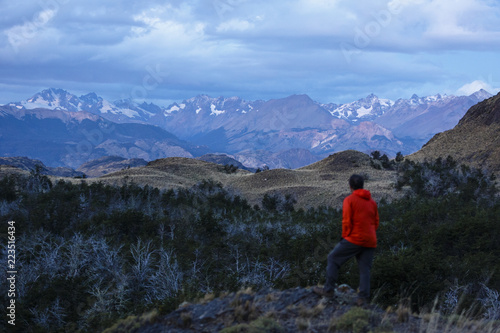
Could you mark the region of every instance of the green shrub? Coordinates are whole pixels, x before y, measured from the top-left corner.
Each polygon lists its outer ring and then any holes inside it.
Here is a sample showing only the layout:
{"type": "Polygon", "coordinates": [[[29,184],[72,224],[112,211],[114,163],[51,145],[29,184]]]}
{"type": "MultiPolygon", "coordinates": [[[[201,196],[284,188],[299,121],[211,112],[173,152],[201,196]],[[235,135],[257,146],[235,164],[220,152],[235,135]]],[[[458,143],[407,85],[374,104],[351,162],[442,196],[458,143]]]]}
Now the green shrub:
{"type": "Polygon", "coordinates": [[[266,317],[261,317],[253,321],[248,324],[240,324],[230,327],[224,329],[219,332],[223,333],[278,333],[285,332],[285,329],[277,322],[274,319],[266,317]]]}
{"type": "Polygon", "coordinates": [[[347,312],[341,316],[331,321],[330,330],[335,331],[337,330],[342,331],[347,331],[357,333],[365,332],[369,328],[370,322],[370,318],[374,316],[374,312],[358,307],[353,307],[347,312]]]}

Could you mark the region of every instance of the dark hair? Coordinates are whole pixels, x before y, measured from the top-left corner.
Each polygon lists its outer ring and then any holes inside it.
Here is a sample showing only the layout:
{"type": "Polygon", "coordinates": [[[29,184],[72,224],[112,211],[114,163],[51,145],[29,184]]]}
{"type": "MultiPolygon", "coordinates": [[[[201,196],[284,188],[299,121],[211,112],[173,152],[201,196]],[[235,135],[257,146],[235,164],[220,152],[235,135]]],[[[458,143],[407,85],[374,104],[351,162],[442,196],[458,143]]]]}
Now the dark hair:
{"type": "Polygon", "coordinates": [[[350,187],[354,190],[361,189],[363,189],[364,184],[364,180],[362,176],[361,175],[353,174],[349,179],[349,183],[350,187]]]}

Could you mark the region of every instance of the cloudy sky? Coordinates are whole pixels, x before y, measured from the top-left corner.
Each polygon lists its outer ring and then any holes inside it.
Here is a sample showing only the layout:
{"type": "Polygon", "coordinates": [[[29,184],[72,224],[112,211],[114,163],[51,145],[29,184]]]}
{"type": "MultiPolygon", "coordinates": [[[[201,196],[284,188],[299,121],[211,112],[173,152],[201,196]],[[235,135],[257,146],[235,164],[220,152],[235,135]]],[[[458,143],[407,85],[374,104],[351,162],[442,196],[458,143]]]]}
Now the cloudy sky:
{"type": "Polygon", "coordinates": [[[280,98],[293,94],[307,94],[316,101],[342,103],[353,101],[372,93],[384,98],[409,98],[413,93],[424,96],[440,93],[464,95],[482,88],[496,94],[500,89],[500,2],[496,0],[241,0],[141,0],[37,0],[20,2],[0,0],[0,104],[25,99],[48,87],[62,88],[78,95],[93,92],[109,100],[128,98],[152,101],[161,105],[203,94],[214,96],[239,96],[247,100],[280,98]]]}

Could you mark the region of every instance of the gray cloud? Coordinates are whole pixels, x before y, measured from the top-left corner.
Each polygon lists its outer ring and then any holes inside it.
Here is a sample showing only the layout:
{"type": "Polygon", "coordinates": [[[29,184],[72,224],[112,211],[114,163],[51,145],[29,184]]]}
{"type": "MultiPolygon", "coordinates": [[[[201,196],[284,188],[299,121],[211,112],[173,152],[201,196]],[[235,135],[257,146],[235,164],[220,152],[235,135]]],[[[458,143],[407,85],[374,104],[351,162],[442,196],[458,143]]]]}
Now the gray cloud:
{"type": "Polygon", "coordinates": [[[150,68],[161,68],[162,80],[143,97],[154,99],[183,99],[202,92],[217,95],[237,95],[249,99],[280,97],[293,93],[305,93],[322,102],[343,102],[362,97],[372,92],[387,98],[407,97],[414,92],[420,94],[453,91],[482,77],[500,77],[500,73],[492,57],[486,57],[479,65],[469,66],[470,62],[486,53],[497,52],[500,44],[500,6],[494,2],[477,0],[454,1],[406,0],[377,1],[305,0],[252,1],[248,0],[137,1],[125,0],[112,2],[72,0],[41,0],[21,6],[2,1],[0,28],[0,83],[3,87],[0,102],[12,101],[9,94],[17,95],[25,86],[27,95],[56,84],[62,88],[97,92],[109,98],[119,98],[142,84],[150,68]]]}

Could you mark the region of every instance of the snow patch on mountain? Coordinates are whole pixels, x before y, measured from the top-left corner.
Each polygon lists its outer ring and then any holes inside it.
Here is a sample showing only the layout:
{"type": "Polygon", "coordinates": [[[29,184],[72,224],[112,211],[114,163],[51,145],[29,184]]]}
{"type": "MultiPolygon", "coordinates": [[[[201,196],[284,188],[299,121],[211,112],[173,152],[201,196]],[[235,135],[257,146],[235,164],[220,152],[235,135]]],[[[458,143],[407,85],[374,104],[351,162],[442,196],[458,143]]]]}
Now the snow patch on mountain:
{"type": "Polygon", "coordinates": [[[373,108],[373,106],[371,106],[368,108],[364,107],[366,106],[361,106],[357,111],[356,110],[358,117],[362,117],[366,115],[368,115],[372,112],[373,108]]]}
{"type": "Polygon", "coordinates": [[[27,109],[45,108],[48,109],[55,109],[56,107],[57,106],[53,106],[52,103],[45,101],[41,99],[38,99],[34,101],[22,102],[21,108],[22,107],[23,107],[27,109]]]}
{"type": "Polygon", "coordinates": [[[170,108],[165,110],[164,112],[167,114],[181,110],[181,108],[177,105],[176,104],[170,107],[170,108]]]}
{"type": "Polygon", "coordinates": [[[211,111],[210,115],[215,115],[217,116],[226,112],[225,110],[217,110],[217,109],[216,105],[212,104],[210,105],[211,111]]]}

